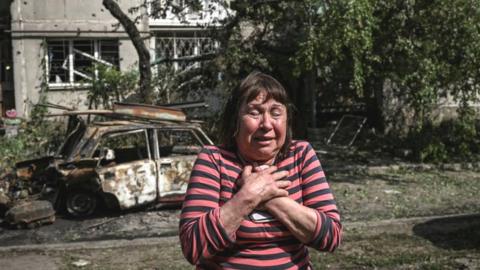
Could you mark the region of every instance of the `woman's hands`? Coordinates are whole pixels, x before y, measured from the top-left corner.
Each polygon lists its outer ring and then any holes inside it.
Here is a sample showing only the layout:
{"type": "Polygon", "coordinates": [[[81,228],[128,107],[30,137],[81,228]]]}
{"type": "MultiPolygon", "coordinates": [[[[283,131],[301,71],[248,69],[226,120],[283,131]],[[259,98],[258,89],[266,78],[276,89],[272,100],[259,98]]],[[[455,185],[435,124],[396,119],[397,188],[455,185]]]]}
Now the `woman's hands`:
{"type": "Polygon", "coordinates": [[[245,217],[251,213],[256,208],[263,207],[263,203],[275,198],[288,196],[288,191],[285,189],[290,185],[290,181],[284,180],[289,172],[285,171],[274,172],[278,169],[275,165],[263,170],[254,170],[251,165],[245,166],[240,178],[237,183],[239,190],[235,195],[220,208],[220,219],[228,235],[233,235],[236,231],[245,217]]]}
{"type": "Polygon", "coordinates": [[[290,184],[291,182],[287,180],[283,180],[288,176],[288,171],[280,171],[276,172],[277,168],[276,166],[271,166],[266,169],[260,170],[262,169],[253,168],[252,165],[246,165],[237,184],[240,188],[240,192],[249,197],[255,198],[255,207],[273,198],[288,196],[288,192],[286,189],[290,184]]]}

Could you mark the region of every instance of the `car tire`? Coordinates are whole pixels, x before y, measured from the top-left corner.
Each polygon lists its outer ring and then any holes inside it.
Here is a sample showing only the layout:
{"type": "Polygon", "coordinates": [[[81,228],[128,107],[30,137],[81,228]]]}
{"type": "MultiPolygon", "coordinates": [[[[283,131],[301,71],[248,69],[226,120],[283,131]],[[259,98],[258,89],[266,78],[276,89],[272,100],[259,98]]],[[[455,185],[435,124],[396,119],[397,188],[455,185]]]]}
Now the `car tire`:
{"type": "Polygon", "coordinates": [[[69,215],[78,218],[83,218],[91,216],[95,212],[97,208],[98,202],[98,197],[92,192],[84,190],[73,190],[68,193],[66,199],[66,209],[69,215]]]}

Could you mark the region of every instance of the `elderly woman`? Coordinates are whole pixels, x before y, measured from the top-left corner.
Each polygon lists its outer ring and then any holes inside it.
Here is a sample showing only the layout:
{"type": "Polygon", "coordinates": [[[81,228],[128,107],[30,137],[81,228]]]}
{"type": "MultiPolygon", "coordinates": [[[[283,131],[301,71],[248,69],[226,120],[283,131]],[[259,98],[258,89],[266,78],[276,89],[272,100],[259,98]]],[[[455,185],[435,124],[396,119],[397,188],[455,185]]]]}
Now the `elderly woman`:
{"type": "Polygon", "coordinates": [[[183,252],[186,258],[199,269],[313,269],[309,259],[307,246],[324,251],[332,251],[339,245],[341,233],[340,217],[332,194],[320,164],[310,144],[304,141],[295,141],[291,139],[291,110],[286,91],[279,82],[270,76],[259,72],[254,72],[244,79],[240,86],[234,90],[226,106],[223,117],[222,146],[206,146],[199,155],[192,171],[187,193],[183,204],[180,223],[180,236],[183,252]]]}

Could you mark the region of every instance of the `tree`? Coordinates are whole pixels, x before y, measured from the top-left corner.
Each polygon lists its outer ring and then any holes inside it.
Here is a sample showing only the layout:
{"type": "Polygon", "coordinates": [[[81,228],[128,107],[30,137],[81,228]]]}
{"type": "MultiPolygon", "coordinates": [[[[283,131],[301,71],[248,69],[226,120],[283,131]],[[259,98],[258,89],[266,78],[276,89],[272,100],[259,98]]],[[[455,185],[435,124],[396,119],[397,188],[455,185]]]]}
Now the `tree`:
{"type": "Polygon", "coordinates": [[[151,79],[152,81],[152,74],[150,60],[150,55],[149,51],[134,22],[125,14],[114,0],[103,0],[103,4],[110,12],[119,22],[123,27],[127,33],[133,44],[137,52],[139,59],[139,72],[140,76],[139,87],[140,95],[144,103],[151,104],[153,103],[153,93],[151,79]]]}
{"type": "Polygon", "coordinates": [[[223,26],[216,35],[221,44],[221,50],[219,56],[222,71],[224,75],[225,88],[230,88],[251,71],[255,69],[267,72],[279,79],[286,88],[295,103],[297,110],[296,124],[298,128],[294,128],[297,137],[305,136],[306,126],[315,126],[316,120],[314,116],[315,85],[312,74],[312,70],[303,70],[295,74],[292,59],[299,47],[306,34],[305,21],[302,17],[305,13],[306,6],[292,1],[233,1],[230,6],[232,16],[223,22],[223,26]]]}
{"type": "Polygon", "coordinates": [[[132,95],[138,82],[139,78],[138,72],[134,71],[129,71],[123,72],[115,68],[106,66],[102,64],[97,64],[94,68],[96,72],[96,76],[90,81],[91,85],[87,95],[88,99],[88,109],[96,109],[100,107],[106,109],[111,109],[114,102],[121,102],[126,100],[128,96],[132,95]]]}
{"type": "Polygon", "coordinates": [[[411,106],[420,125],[429,119],[430,114],[436,107],[441,97],[450,96],[460,103],[459,109],[460,115],[469,110],[464,107],[478,99],[477,94],[480,88],[479,74],[480,70],[480,49],[477,45],[480,41],[480,2],[468,0],[442,1],[435,1],[412,1],[398,2],[378,1],[376,15],[378,22],[373,41],[373,52],[379,60],[371,65],[380,80],[389,80],[396,88],[395,94],[404,100],[407,105],[411,106]]]}
{"type": "MultiPolygon", "coordinates": [[[[302,1],[257,1],[252,5],[250,1],[236,1],[231,4],[237,17],[232,20],[237,26],[248,25],[254,30],[243,42],[235,42],[238,31],[232,35],[225,54],[233,57],[232,62],[250,67],[255,65],[275,73],[288,80],[287,84],[298,93],[292,96],[302,96],[308,100],[321,97],[332,102],[338,101],[344,104],[362,102],[366,104],[369,120],[380,130],[388,131],[388,127],[395,124],[399,127],[405,126],[405,122],[398,122],[399,111],[413,115],[413,124],[422,124],[431,114],[442,96],[451,96],[460,101],[460,105],[466,106],[472,101],[476,101],[479,89],[480,49],[477,45],[480,41],[480,2],[471,0],[437,1],[424,0],[410,1],[365,0],[349,1],[306,0],[302,1]],[[395,100],[400,111],[394,110],[395,100]]],[[[310,114],[302,101],[297,99],[296,104],[302,112],[302,116],[310,114]]]]}
{"type": "MultiPolygon", "coordinates": [[[[334,95],[340,92],[353,99],[363,100],[367,104],[370,113],[369,118],[381,130],[395,124],[399,127],[405,127],[405,123],[397,118],[401,111],[410,108],[409,112],[413,117],[413,125],[420,125],[427,120],[442,96],[451,96],[460,101],[461,107],[477,99],[476,94],[480,88],[479,78],[480,66],[479,58],[480,50],[477,45],[480,41],[480,2],[471,0],[437,1],[424,0],[410,1],[360,0],[356,1],[315,1],[322,11],[315,19],[317,23],[312,35],[308,35],[295,57],[297,67],[301,67],[303,62],[314,66],[319,70],[321,89],[334,95]],[[394,103],[389,101],[396,101],[399,111],[393,110],[394,103]]],[[[460,112],[469,111],[460,108],[460,112]]]]}
{"type": "MultiPolygon", "coordinates": [[[[408,111],[417,124],[421,124],[431,113],[442,96],[453,96],[464,107],[476,100],[480,87],[480,46],[480,2],[473,0],[456,0],[452,1],[426,0],[391,1],[387,0],[358,0],[354,1],[304,0],[300,1],[270,0],[255,1],[239,0],[234,1],[212,0],[209,8],[228,7],[228,17],[217,24],[203,26],[212,30],[211,34],[221,44],[217,53],[202,70],[195,70],[195,74],[210,82],[210,86],[219,89],[229,89],[253,69],[258,69],[272,74],[286,86],[299,112],[300,132],[316,124],[315,100],[352,104],[359,102],[366,103],[369,121],[381,131],[388,131],[390,126],[404,127],[404,122],[398,122],[398,116],[408,111]],[[394,104],[401,114],[394,110],[394,104]],[[217,81],[219,72],[222,79],[217,81]]],[[[199,8],[199,0],[185,1],[182,7],[172,6],[170,10],[180,13],[199,8]]],[[[160,2],[158,12],[150,16],[164,16],[172,1],[160,2]]],[[[463,108],[460,112],[469,111],[463,108]]]]}

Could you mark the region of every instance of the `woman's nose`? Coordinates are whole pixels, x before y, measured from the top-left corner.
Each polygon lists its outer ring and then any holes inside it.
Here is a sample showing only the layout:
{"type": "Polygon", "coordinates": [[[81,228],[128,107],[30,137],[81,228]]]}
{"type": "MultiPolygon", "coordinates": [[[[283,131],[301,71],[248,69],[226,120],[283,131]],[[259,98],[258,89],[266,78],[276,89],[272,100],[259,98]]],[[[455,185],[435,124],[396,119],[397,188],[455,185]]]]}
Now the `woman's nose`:
{"type": "Polygon", "coordinates": [[[270,115],[267,113],[265,113],[262,118],[261,124],[261,128],[268,130],[272,129],[273,127],[272,123],[272,119],[270,115]]]}

